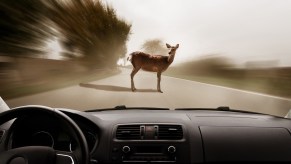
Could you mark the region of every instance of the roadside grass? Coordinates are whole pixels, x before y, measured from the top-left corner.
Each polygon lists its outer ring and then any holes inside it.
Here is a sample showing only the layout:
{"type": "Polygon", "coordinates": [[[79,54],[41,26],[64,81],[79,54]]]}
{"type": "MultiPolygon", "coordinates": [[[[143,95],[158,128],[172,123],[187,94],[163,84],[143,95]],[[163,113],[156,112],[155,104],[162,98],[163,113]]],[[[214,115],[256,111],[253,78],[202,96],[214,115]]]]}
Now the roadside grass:
{"type": "Polygon", "coordinates": [[[29,82],[19,82],[16,84],[14,83],[5,85],[0,87],[0,96],[4,99],[10,99],[25,96],[34,94],[48,91],[62,88],[67,87],[74,85],[78,85],[80,83],[84,83],[101,79],[115,75],[121,72],[117,69],[113,70],[107,69],[101,69],[103,70],[89,71],[91,72],[81,73],[64,73],[62,72],[56,73],[52,76],[53,75],[49,75],[47,76],[43,75],[29,82]]]}
{"type": "Polygon", "coordinates": [[[190,74],[181,74],[173,72],[169,71],[171,72],[166,72],[162,75],[178,78],[194,81],[210,84],[216,85],[238,89],[266,94],[276,96],[287,98],[291,98],[291,81],[288,79],[282,79],[272,80],[264,78],[256,77],[245,77],[237,78],[225,76],[214,76],[216,75],[210,76],[211,75],[205,76],[190,74]]]}

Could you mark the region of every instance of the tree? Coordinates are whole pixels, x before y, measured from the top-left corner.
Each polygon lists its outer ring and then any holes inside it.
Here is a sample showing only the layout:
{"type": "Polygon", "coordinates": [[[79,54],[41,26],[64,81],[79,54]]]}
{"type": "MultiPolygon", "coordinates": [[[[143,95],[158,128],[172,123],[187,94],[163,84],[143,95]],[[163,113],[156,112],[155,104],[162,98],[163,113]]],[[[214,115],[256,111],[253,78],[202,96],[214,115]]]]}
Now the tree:
{"type": "Polygon", "coordinates": [[[38,54],[42,52],[41,47],[45,42],[44,38],[45,38],[53,34],[49,27],[46,23],[47,19],[43,16],[47,11],[44,5],[41,0],[0,0],[0,53],[3,54],[17,56],[33,56],[34,54],[38,54]]]}
{"type": "Polygon", "coordinates": [[[64,1],[48,0],[48,7],[51,14],[50,15],[51,20],[56,24],[56,28],[62,35],[63,42],[72,50],[72,47],[82,53],[82,58],[80,59],[90,67],[100,67],[108,65],[109,66],[115,65],[120,56],[124,56],[126,52],[126,44],[130,31],[131,26],[123,20],[119,19],[116,14],[114,9],[112,7],[104,5],[100,0],[68,0],[64,1]]]}
{"type": "Polygon", "coordinates": [[[115,10],[111,7],[102,3],[101,0],[0,0],[0,53],[10,55],[27,55],[32,56],[36,54],[43,54],[48,40],[55,37],[62,45],[67,57],[79,59],[89,67],[94,67],[115,66],[120,56],[124,56],[126,52],[126,42],[130,33],[131,25],[116,16],[115,10]],[[74,55],[76,51],[79,55],[74,55]]]}
{"type": "Polygon", "coordinates": [[[151,40],[146,40],[142,45],[141,47],[145,53],[160,55],[162,55],[167,54],[167,50],[168,51],[165,44],[161,39],[149,39],[151,40]]]}

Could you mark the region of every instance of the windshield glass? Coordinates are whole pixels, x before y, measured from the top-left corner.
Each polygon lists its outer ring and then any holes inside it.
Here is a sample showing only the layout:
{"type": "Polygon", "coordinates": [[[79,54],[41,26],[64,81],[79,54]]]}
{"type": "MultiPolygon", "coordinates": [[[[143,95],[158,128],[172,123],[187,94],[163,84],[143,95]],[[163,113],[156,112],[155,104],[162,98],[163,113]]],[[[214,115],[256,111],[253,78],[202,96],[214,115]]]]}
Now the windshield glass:
{"type": "Polygon", "coordinates": [[[218,1],[206,0],[119,0],[0,0],[0,43],[0,95],[11,108],[24,105],[44,105],[52,107],[67,108],[83,111],[93,109],[110,108],[120,105],[131,107],[182,108],[216,108],[220,106],[227,106],[234,109],[264,113],[284,117],[291,108],[291,18],[291,1],[279,0],[222,0],[218,1]]]}

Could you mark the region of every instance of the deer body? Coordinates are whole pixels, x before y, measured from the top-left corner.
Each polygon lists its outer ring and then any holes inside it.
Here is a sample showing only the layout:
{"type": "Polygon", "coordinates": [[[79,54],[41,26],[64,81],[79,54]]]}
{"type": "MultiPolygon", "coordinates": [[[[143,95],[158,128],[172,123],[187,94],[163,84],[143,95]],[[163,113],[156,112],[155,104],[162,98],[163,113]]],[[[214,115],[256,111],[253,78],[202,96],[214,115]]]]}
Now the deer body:
{"type": "Polygon", "coordinates": [[[135,74],[141,69],[147,71],[153,72],[157,72],[157,79],[158,77],[157,86],[157,90],[160,92],[162,92],[160,87],[161,75],[169,66],[173,61],[174,59],[176,50],[179,46],[179,44],[178,44],[175,46],[171,46],[168,44],[166,44],[168,48],[170,48],[169,56],[153,55],[152,55],[137,51],[130,54],[130,60],[133,66],[133,69],[131,73],[131,87],[132,91],[135,91],[136,90],[133,79],[135,74]]]}

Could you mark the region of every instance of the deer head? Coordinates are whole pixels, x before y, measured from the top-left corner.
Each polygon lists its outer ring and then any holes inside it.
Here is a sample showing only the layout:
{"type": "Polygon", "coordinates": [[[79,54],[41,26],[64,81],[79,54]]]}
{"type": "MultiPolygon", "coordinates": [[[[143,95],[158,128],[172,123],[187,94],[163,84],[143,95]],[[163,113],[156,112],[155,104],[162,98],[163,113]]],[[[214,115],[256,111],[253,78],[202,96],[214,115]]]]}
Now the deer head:
{"type": "Polygon", "coordinates": [[[177,46],[172,46],[167,43],[166,44],[167,48],[171,49],[170,50],[168,54],[171,55],[175,55],[176,51],[179,47],[179,44],[175,45],[177,46]]]}
{"type": "Polygon", "coordinates": [[[175,55],[177,48],[178,50],[179,44],[175,45],[177,46],[172,46],[166,43],[167,48],[171,49],[170,50],[168,54],[169,54],[168,61],[169,65],[170,64],[173,62],[175,55]]]}

